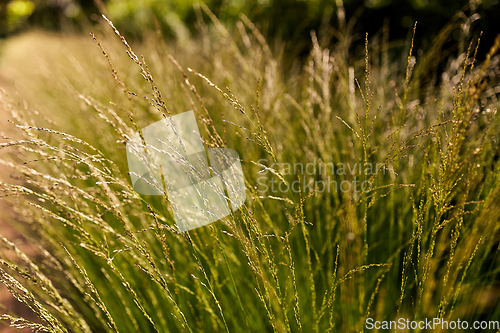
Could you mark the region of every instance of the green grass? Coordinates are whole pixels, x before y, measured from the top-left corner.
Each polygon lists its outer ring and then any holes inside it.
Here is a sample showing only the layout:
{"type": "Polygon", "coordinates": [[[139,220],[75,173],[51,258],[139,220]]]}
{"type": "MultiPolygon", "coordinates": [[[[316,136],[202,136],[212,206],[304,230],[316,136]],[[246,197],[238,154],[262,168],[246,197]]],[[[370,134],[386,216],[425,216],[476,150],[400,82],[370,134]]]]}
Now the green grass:
{"type": "MultiPolygon", "coordinates": [[[[11,219],[35,248],[37,256],[29,259],[12,243],[2,238],[0,279],[19,301],[26,303],[41,320],[35,324],[9,313],[1,317],[15,326],[50,332],[340,332],[363,331],[368,316],[380,320],[442,318],[449,320],[499,320],[498,287],[500,195],[499,159],[500,119],[497,114],[499,89],[498,72],[500,37],[495,45],[480,45],[476,37],[463,41],[470,46],[464,54],[452,54],[442,75],[436,69],[439,53],[418,55],[410,39],[403,55],[395,56],[386,40],[387,32],[366,38],[365,50],[352,55],[348,51],[355,40],[348,30],[342,31],[344,38],[334,48],[324,49],[313,34],[314,47],[304,66],[283,70],[279,49],[272,51],[253,24],[244,17],[233,30],[226,30],[210,12],[204,11],[213,23],[200,22],[200,38],[167,44],[153,32],[145,34],[144,43],[129,48],[104,21],[93,38],[50,36],[38,33],[18,38],[10,49],[4,49],[4,62],[16,77],[19,96],[2,94],[2,106],[12,113],[10,139],[3,139],[1,159],[6,176],[1,184],[2,194],[14,210],[11,219]],[[167,197],[140,196],[130,187],[125,150],[126,140],[136,131],[167,116],[193,109],[207,147],[229,147],[240,154],[247,187],[245,206],[223,220],[185,233],[178,233],[167,197]],[[368,192],[340,191],[260,191],[259,180],[264,175],[268,182],[321,181],[367,182],[373,188],[368,192]],[[276,167],[314,162],[350,165],[376,165],[370,174],[356,168],[351,174],[291,173],[276,167]],[[478,63],[475,59],[476,48],[491,48],[488,58],[478,63]],[[25,63],[26,54],[35,54],[25,63]]],[[[436,38],[435,49],[441,49],[452,23],[436,38]]]]}

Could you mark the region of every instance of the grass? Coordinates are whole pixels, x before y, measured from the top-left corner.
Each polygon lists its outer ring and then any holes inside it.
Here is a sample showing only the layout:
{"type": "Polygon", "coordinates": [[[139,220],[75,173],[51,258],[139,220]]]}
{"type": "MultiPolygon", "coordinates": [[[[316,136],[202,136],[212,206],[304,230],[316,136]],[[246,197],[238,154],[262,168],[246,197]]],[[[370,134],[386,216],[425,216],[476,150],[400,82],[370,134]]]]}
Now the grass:
{"type": "MultiPolygon", "coordinates": [[[[349,54],[354,39],[347,24],[341,25],[343,39],[332,48],[323,48],[312,33],[314,46],[305,64],[284,70],[279,49],[272,50],[255,26],[244,15],[233,31],[227,29],[205,8],[200,8],[200,38],[168,44],[156,32],[146,33],[143,43],[131,46],[104,21],[93,37],[56,37],[38,33],[18,38],[10,49],[4,49],[4,62],[15,77],[19,96],[2,93],[2,107],[11,113],[11,133],[3,141],[0,161],[10,178],[1,183],[2,194],[14,211],[11,218],[39,254],[33,258],[26,257],[11,241],[1,237],[0,281],[40,318],[34,323],[8,312],[0,318],[14,326],[45,332],[363,332],[366,318],[380,320],[440,318],[448,320],[496,320],[500,319],[498,254],[500,209],[498,83],[500,37],[494,45],[482,45],[471,36],[466,52],[450,56],[442,74],[434,66],[440,54],[418,55],[410,39],[403,55],[396,56],[387,43],[387,31],[367,37],[363,52],[349,54]],[[130,186],[125,149],[126,140],[136,131],[167,116],[193,109],[207,147],[228,147],[239,152],[247,186],[245,205],[219,222],[184,233],[178,232],[167,196],[140,196],[130,186]],[[323,191],[306,186],[296,190],[262,191],[273,182],[291,184],[298,180],[307,184],[367,182],[370,191],[323,191]],[[291,172],[286,166],[302,164],[349,166],[349,172],[291,172]],[[487,58],[479,62],[475,58],[476,48],[491,48],[487,58]]],[[[441,48],[453,22],[435,40],[435,48],[441,48]]]]}

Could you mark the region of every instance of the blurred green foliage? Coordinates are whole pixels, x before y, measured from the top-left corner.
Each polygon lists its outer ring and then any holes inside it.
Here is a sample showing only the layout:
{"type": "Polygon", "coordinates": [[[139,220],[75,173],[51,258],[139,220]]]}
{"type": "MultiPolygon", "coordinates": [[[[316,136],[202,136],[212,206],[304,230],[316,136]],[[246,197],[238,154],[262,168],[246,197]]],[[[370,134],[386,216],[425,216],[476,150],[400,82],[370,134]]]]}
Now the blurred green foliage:
{"type": "Polygon", "coordinates": [[[2,14],[0,17],[0,29],[6,32],[13,31],[17,29],[22,23],[22,22],[32,14],[35,8],[35,4],[31,1],[25,0],[14,0],[0,5],[0,13],[2,14]]]}
{"type": "MultiPolygon", "coordinates": [[[[349,18],[358,8],[364,8],[369,16],[380,16],[378,10],[383,9],[388,16],[400,24],[404,23],[406,16],[430,21],[436,18],[449,17],[468,4],[476,7],[480,7],[498,14],[498,0],[484,0],[480,1],[456,0],[433,1],[425,0],[288,0],[205,0],[204,2],[222,21],[231,21],[237,19],[241,13],[245,13],[252,21],[260,22],[274,32],[289,31],[292,27],[301,28],[310,25],[315,26],[326,16],[331,15],[331,10],[344,6],[349,18]]],[[[196,17],[192,6],[200,0],[143,0],[139,1],[129,0],[103,0],[107,10],[112,19],[123,25],[132,35],[138,35],[146,27],[152,27],[153,23],[151,19],[152,15],[156,16],[161,24],[175,34],[181,26],[192,28],[196,17]]],[[[78,22],[82,14],[99,13],[94,0],[8,0],[0,4],[0,11],[11,25],[2,28],[10,32],[21,27],[24,20],[30,18],[31,23],[48,29],[59,28],[58,19],[64,18],[78,22]]]]}
{"type": "MultiPolygon", "coordinates": [[[[435,37],[443,26],[458,12],[464,11],[461,28],[464,33],[457,31],[449,45],[454,45],[472,25],[473,35],[478,35],[480,31],[485,31],[482,38],[483,44],[490,45],[499,31],[496,19],[500,14],[499,0],[472,1],[468,0],[443,0],[439,1],[419,0],[230,0],[205,0],[204,2],[224,24],[233,25],[243,12],[264,33],[271,45],[286,42],[285,54],[291,58],[309,53],[312,45],[310,34],[311,30],[320,31],[324,34],[318,36],[322,45],[326,46],[341,40],[343,33],[333,28],[321,29],[325,26],[338,27],[346,24],[352,28],[353,45],[362,49],[365,31],[372,36],[386,26],[390,32],[390,40],[401,40],[408,37],[415,22],[419,21],[417,33],[421,42],[416,48],[425,51],[432,46],[428,42],[435,37]],[[467,18],[475,14],[476,20],[467,23],[467,18]]],[[[155,28],[157,22],[166,37],[181,39],[189,38],[197,33],[198,16],[194,6],[199,0],[49,0],[8,0],[0,6],[0,36],[6,36],[29,27],[35,27],[53,30],[76,31],[88,32],[90,26],[98,21],[100,12],[105,12],[119,29],[129,38],[141,38],[145,31],[155,28]],[[98,9],[100,2],[102,7],[98,9]]]]}

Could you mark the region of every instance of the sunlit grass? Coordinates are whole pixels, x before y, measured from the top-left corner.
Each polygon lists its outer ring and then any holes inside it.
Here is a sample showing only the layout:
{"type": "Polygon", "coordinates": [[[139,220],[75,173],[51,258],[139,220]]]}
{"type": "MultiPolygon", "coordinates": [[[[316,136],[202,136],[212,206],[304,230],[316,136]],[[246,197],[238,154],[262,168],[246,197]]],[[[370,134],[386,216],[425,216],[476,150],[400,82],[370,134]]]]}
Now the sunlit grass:
{"type": "Polygon", "coordinates": [[[422,76],[439,74],[427,71],[428,59],[421,65],[410,41],[405,56],[394,56],[383,44],[384,36],[366,37],[365,52],[346,57],[350,37],[329,50],[321,47],[313,33],[314,48],[299,72],[287,71],[252,23],[244,17],[233,31],[228,31],[208,12],[215,24],[201,23],[199,39],[169,44],[153,32],[147,33],[143,44],[127,47],[105,21],[93,37],[58,37],[39,34],[23,36],[5,47],[2,66],[9,69],[19,95],[2,93],[2,107],[11,113],[12,129],[2,144],[1,161],[5,170],[1,190],[16,212],[11,218],[38,251],[37,258],[27,258],[10,241],[2,239],[0,280],[38,315],[40,323],[30,323],[11,313],[2,317],[14,325],[52,332],[225,332],[263,332],[272,331],[337,332],[362,331],[367,316],[379,320],[439,318],[469,320],[500,319],[500,308],[490,295],[498,295],[499,163],[498,70],[500,39],[492,46],[488,59],[476,63],[477,38],[471,38],[468,52],[450,58],[446,70],[432,81],[436,85],[420,85],[422,76]],[[178,233],[167,197],[139,196],[130,185],[124,143],[134,132],[166,116],[193,109],[207,147],[228,147],[239,152],[247,184],[247,204],[220,222],[184,233],[178,233]],[[300,191],[262,191],[263,175],[266,183],[275,182],[367,182],[370,191],[321,191],[303,187],[300,191]],[[329,174],[316,171],[297,174],[277,167],[302,163],[349,165],[351,172],[329,174]],[[353,166],[375,165],[371,172],[353,166]],[[18,260],[6,260],[14,252],[18,260]]]}

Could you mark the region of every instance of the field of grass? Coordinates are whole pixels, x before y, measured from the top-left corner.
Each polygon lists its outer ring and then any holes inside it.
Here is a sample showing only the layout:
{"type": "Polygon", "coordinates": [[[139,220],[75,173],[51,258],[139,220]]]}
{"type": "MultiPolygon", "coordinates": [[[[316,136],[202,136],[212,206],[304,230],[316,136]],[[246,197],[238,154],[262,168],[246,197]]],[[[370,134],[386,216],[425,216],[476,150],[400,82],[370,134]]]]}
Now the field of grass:
{"type": "MultiPolygon", "coordinates": [[[[129,45],[104,19],[92,36],[57,36],[39,32],[18,36],[2,45],[0,69],[9,82],[0,100],[11,121],[0,147],[2,197],[11,205],[10,223],[23,232],[38,254],[28,258],[11,241],[0,237],[0,281],[40,318],[33,323],[5,309],[2,319],[16,327],[27,327],[39,332],[362,332],[367,318],[378,320],[441,318],[445,320],[500,320],[500,257],[500,174],[499,61],[500,36],[494,45],[482,45],[476,36],[467,36],[450,54],[442,47],[457,21],[449,23],[435,40],[432,52],[421,54],[413,48],[411,33],[402,53],[394,52],[384,30],[374,36],[352,36],[349,23],[339,26],[340,41],[332,48],[324,48],[312,32],[314,47],[306,60],[285,68],[280,48],[272,49],[252,23],[243,16],[235,27],[224,27],[208,10],[201,8],[199,21],[200,37],[171,43],[155,32],[145,32],[143,42],[129,45]],[[140,196],[131,187],[125,145],[132,134],[155,121],[193,109],[206,147],[227,147],[239,152],[246,183],[246,202],[241,208],[218,222],[184,233],[178,232],[167,196],[140,196]],[[474,59],[478,48],[490,50],[486,59],[474,59]],[[351,46],[356,41],[365,47],[355,52],[351,46]]],[[[412,38],[419,38],[418,24],[412,38]]]]}

